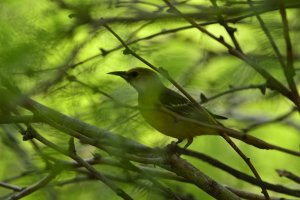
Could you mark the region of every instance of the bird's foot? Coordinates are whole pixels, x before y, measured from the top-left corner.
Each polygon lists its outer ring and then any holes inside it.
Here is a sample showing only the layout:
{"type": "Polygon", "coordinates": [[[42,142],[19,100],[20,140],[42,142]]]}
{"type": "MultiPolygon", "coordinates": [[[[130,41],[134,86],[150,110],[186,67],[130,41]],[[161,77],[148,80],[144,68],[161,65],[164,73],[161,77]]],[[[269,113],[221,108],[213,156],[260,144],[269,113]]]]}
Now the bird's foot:
{"type": "Polygon", "coordinates": [[[192,136],[191,138],[189,138],[188,137],[187,142],[183,148],[183,149],[187,149],[187,147],[191,145],[193,141],[193,140],[192,136]]]}
{"type": "Polygon", "coordinates": [[[183,140],[184,139],[179,139],[175,142],[174,141],[171,143],[174,143],[178,144],[182,142],[183,140]]]}
{"type": "Polygon", "coordinates": [[[179,140],[177,141],[173,141],[169,144],[165,147],[167,148],[165,148],[167,153],[170,154],[175,154],[179,156],[181,155],[178,153],[178,143],[179,143],[183,140],[179,140]]]}

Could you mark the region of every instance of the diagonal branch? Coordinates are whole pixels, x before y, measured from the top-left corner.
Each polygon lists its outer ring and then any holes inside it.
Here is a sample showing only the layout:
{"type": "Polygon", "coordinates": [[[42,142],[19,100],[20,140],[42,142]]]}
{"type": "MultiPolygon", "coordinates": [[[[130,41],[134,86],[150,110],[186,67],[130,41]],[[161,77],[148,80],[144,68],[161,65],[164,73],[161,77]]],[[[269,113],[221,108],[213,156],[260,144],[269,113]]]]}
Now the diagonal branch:
{"type": "MultiPolygon", "coordinates": [[[[218,14],[218,18],[219,22],[225,29],[229,35],[234,45],[237,50],[242,52],[242,50],[237,39],[234,34],[236,31],[236,29],[229,26],[226,22],[224,18],[221,14],[218,14]]],[[[213,6],[218,10],[220,10],[219,6],[218,5],[216,0],[210,0],[213,6]]]]}
{"type": "MultiPolygon", "coordinates": [[[[181,154],[193,157],[201,160],[228,173],[237,178],[240,179],[257,186],[260,186],[261,183],[255,178],[243,172],[237,170],[222,162],[202,153],[177,147],[175,150],[181,154]]],[[[292,189],[276,184],[273,184],[268,182],[264,182],[265,185],[268,190],[271,190],[279,193],[286,194],[298,197],[300,197],[300,190],[292,189]]]]}
{"type": "Polygon", "coordinates": [[[289,33],[289,26],[286,11],[284,3],[282,0],[280,0],[279,7],[280,5],[280,12],[282,20],[284,37],[286,45],[287,62],[287,66],[284,69],[285,75],[287,79],[288,84],[291,89],[293,93],[293,97],[298,104],[297,105],[297,106],[300,105],[300,99],[298,90],[296,84],[294,80],[295,73],[294,64],[294,58],[292,45],[289,33]]]}
{"type": "Polygon", "coordinates": [[[260,16],[258,12],[255,8],[253,4],[252,0],[248,0],[248,3],[255,14],[256,17],[261,27],[268,39],[271,45],[280,64],[283,70],[288,83],[289,87],[293,93],[293,97],[298,104],[299,104],[299,94],[294,80],[295,70],[293,66],[293,52],[289,34],[288,22],[286,16],[285,6],[283,2],[280,0],[280,11],[282,19],[283,24],[284,36],[286,43],[287,61],[287,65],[285,64],[282,56],[270,32],[265,24],[263,20],[260,16]]]}
{"type": "Polygon", "coordinates": [[[265,93],[266,88],[266,84],[258,84],[254,85],[250,84],[252,85],[237,87],[230,87],[230,89],[223,92],[217,94],[210,97],[208,97],[201,95],[201,104],[206,102],[211,101],[225,95],[240,91],[242,91],[250,89],[258,89],[263,93],[265,93]]]}
{"type": "Polygon", "coordinates": [[[266,25],[258,12],[253,4],[253,2],[252,0],[248,0],[248,3],[253,11],[257,19],[257,20],[260,24],[261,28],[264,32],[268,39],[272,47],[279,62],[284,70],[285,70],[286,66],[284,62],[283,58],[278,47],[275,42],[275,41],[272,36],[266,25]]]}
{"type": "Polygon", "coordinates": [[[287,118],[294,113],[297,109],[298,108],[294,107],[292,108],[287,112],[279,116],[272,119],[270,119],[254,123],[248,126],[247,128],[243,129],[244,132],[248,132],[252,130],[261,126],[266,125],[268,124],[282,121],[287,118]]]}
{"type": "MultiPolygon", "coordinates": [[[[171,163],[171,169],[177,172],[177,174],[186,178],[195,184],[200,188],[217,199],[224,200],[230,199],[234,200],[238,200],[239,198],[220,184],[213,180],[209,177],[187,162],[180,158],[176,154],[170,155],[170,161],[168,157],[166,162],[165,160],[163,163],[171,163]]],[[[50,147],[71,158],[81,165],[85,167],[91,173],[96,177],[107,185],[120,196],[126,199],[132,199],[119,188],[116,187],[113,183],[98,172],[87,162],[75,154],[69,152],[64,150],[51,142],[47,140],[36,132],[33,132],[33,137],[41,142],[46,145],[50,147]]],[[[160,164],[164,167],[167,165],[160,164]]],[[[124,150],[123,153],[124,156],[124,150]]]]}
{"type": "Polygon", "coordinates": [[[0,181],[0,187],[1,187],[15,191],[21,191],[24,189],[22,187],[15,185],[10,184],[5,182],[0,181]]]}
{"type": "Polygon", "coordinates": [[[262,67],[258,65],[250,59],[242,52],[236,49],[226,42],[222,36],[218,37],[213,34],[197,24],[195,21],[190,18],[186,16],[167,0],[163,0],[173,11],[191,24],[197,29],[222,45],[227,48],[229,53],[234,56],[242,60],[252,67],[255,70],[263,77],[265,78],[267,82],[267,86],[271,89],[278,91],[280,93],[285,96],[297,105],[297,106],[300,111],[300,104],[297,103],[293,97],[292,93],[279,81],[263,68],[262,67]]]}
{"type": "Polygon", "coordinates": [[[287,177],[289,179],[294,181],[295,182],[300,184],[300,177],[291,172],[287,171],[288,170],[283,170],[277,169],[276,172],[277,172],[279,176],[287,177]]]}
{"type": "Polygon", "coordinates": [[[249,167],[252,172],[258,181],[259,181],[261,189],[262,189],[262,193],[264,194],[266,200],[270,200],[270,197],[267,191],[266,185],[264,183],[261,177],[254,166],[250,160],[251,159],[247,157],[235,144],[228,136],[227,134],[222,134],[223,137],[230,145],[239,155],[245,162],[249,167]]]}
{"type": "Polygon", "coordinates": [[[168,169],[174,172],[179,176],[181,176],[191,181],[198,187],[217,199],[222,200],[220,199],[229,200],[227,199],[234,200],[239,200],[240,198],[233,193],[226,189],[215,181],[206,175],[190,164],[186,161],[182,159],[176,154],[171,154],[168,161],[169,166],[168,169]]]}
{"type": "Polygon", "coordinates": [[[60,172],[61,171],[53,170],[48,174],[48,175],[39,181],[34,184],[30,186],[25,188],[21,191],[8,198],[8,200],[15,200],[20,199],[31,194],[36,191],[44,187],[57,176],[60,172]]]}
{"type": "Polygon", "coordinates": [[[57,151],[71,158],[84,167],[94,176],[99,180],[102,182],[115,192],[117,195],[126,200],[133,200],[128,194],[121,189],[99,172],[92,166],[87,162],[76,154],[74,153],[72,153],[63,149],[51,142],[46,139],[36,132],[37,131],[32,130],[33,137],[39,141],[47,146],[52,148],[57,151]]]}

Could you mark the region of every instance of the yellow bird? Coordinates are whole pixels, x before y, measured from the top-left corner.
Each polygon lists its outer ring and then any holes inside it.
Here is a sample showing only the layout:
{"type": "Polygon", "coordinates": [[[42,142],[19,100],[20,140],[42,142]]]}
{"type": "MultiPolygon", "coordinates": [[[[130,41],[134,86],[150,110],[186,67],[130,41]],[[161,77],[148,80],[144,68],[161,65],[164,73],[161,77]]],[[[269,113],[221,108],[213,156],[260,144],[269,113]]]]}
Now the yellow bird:
{"type": "Polygon", "coordinates": [[[198,122],[204,123],[210,125],[218,125],[217,118],[222,119],[226,119],[225,117],[214,115],[204,108],[199,106],[195,107],[189,100],[178,93],[164,86],[164,85],[160,80],[158,75],[152,70],[145,68],[134,68],[127,71],[118,71],[107,73],[110,74],[120,76],[133,86],[138,93],[138,105],[140,112],[144,118],[149,124],[160,132],[164,134],[178,139],[177,144],[181,142],[185,139],[187,139],[187,144],[183,147],[186,148],[193,142],[193,137],[201,135],[216,134],[220,134],[217,130],[199,124],[198,122]]]}

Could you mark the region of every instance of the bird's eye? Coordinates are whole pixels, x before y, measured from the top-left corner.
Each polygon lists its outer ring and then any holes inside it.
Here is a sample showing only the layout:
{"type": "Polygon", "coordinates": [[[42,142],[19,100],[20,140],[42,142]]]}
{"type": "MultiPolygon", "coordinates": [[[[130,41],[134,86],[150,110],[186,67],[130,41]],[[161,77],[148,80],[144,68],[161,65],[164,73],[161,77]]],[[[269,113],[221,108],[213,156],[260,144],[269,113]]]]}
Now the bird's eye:
{"type": "Polygon", "coordinates": [[[139,74],[137,71],[134,71],[130,73],[130,76],[133,78],[137,77],[139,74]]]}

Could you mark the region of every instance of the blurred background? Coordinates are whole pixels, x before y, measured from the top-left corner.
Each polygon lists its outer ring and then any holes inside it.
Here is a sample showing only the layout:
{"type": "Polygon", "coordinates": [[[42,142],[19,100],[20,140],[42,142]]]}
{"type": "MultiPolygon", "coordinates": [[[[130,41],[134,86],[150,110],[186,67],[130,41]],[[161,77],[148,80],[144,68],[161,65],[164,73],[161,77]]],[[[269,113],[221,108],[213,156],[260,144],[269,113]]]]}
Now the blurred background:
{"type": "MultiPolygon", "coordinates": [[[[23,94],[47,106],[64,114],[154,148],[163,148],[174,139],[161,134],[148,125],[143,119],[136,108],[137,102],[137,93],[124,80],[106,74],[111,71],[126,70],[135,67],[148,67],[138,59],[126,52],[118,39],[102,26],[105,22],[128,44],[131,49],[156,67],[161,67],[200,103],[214,113],[228,117],[222,123],[227,127],[239,130],[273,144],[299,152],[300,137],[299,108],[291,101],[276,90],[270,90],[267,79],[259,74],[249,63],[232,55],[222,44],[198,30],[160,0],[87,0],[39,0],[1,0],[0,11],[0,61],[1,87],[6,87],[8,82],[23,94]]],[[[293,51],[294,81],[299,87],[299,45],[300,37],[299,10],[300,4],[297,0],[281,1],[196,0],[184,1],[170,1],[172,4],[188,17],[211,33],[235,47],[232,37],[236,39],[240,49],[252,63],[259,66],[288,88],[288,84],[280,61],[287,62],[286,39],[280,8],[285,7],[289,27],[288,31],[293,51]],[[281,54],[281,60],[276,55],[271,42],[275,43],[281,54]],[[257,18],[257,15],[263,22],[263,26],[257,18]],[[267,35],[265,29],[271,35],[271,39],[267,35]]],[[[46,145],[23,140],[19,130],[13,123],[0,123],[0,182],[22,187],[27,187],[41,180],[47,173],[47,165],[40,154],[59,160],[71,160],[46,145]]],[[[121,199],[115,193],[102,184],[75,170],[65,170],[43,187],[24,199],[121,199]]],[[[299,184],[285,177],[280,177],[275,169],[283,169],[299,175],[300,163],[299,157],[277,151],[257,149],[240,141],[233,140],[250,159],[264,181],[290,188],[299,196],[269,191],[272,197],[300,198],[299,184]]],[[[189,148],[210,156],[240,171],[253,176],[248,166],[220,136],[202,136],[196,138],[189,148]]],[[[150,183],[142,178],[139,183],[128,181],[130,176],[135,176],[121,168],[108,165],[97,165],[96,168],[109,176],[115,176],[123,180],[113,180],[135,199],[169,199],[154,192],[148,187],[150,183]]],[[[198,159],[182,156],[199,169],[223,185],[255,193],[261,194],[261,188],[233,176],[220,169],[198,159]]],[[[162,179],[158,180],[187,199],[214,199],[194,185],[175,181],[162,179]]],[[[53,143],[67,149],[69,136],[43,123],[34,123],[34,128],[53,143]]],[[[75,140],[77,153],[83,158],[93,157],[97,153],[110,158],[110,155],[90,145],[83,144],[75,140]]],[[[18,192],[0,185],[0,197],[5,199],[18,192]]],[[[169,87],[177,91],[175,87],[161,76],[162,81],[169,87]]],[[[18,113],[27,115],[31,113],[18,107],[18,113]]],[[[1,111],[1,118],[5,118],[5,112],[1,111]]],[[[4,94],[0,94],[0,98],[4,99],[4,94]]]]}

